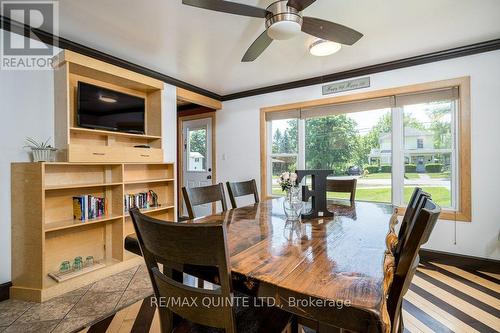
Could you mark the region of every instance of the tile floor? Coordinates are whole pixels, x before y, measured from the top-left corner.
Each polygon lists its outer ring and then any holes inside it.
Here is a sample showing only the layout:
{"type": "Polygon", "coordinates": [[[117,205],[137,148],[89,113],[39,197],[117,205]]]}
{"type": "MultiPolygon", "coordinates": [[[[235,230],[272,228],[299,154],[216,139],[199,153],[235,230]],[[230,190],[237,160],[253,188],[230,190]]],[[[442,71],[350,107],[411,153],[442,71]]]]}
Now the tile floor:
{"type": "Polygon", "coordinates": [[[84,287],[47,301],[43,303],[36,303],[10,299],[0,303],[0,333],[20,332],[27,333],[33,332],[42,333],[49,332],[66,333],[75,332],[92,323],[97,322],[121,309],[126,307],[154,293],[145,266],[138,266],[131,269],[106,278],[84,287]]]}

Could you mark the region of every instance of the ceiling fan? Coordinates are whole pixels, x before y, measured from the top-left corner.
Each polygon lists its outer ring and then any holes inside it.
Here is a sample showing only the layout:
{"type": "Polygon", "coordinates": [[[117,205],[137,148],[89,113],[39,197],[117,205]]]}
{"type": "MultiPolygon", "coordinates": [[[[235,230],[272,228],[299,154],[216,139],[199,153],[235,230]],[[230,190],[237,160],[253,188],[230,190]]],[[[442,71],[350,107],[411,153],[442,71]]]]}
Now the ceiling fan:
{"type": "Polygon", "coordinates": [[[229,1],[217,0],[183,0],[182,3],[186,5],[222,12],[265,19],[265,23],[266,29],[253,43],[242,58],[242,62],[251,62],[258,58],[271,43],[274,40],[284,40],[289,39],[295,36],[301,31],[318,38],[342,44],[351,45],[358,41],[364,35],[359,32],[348,27],[335,23],[317,18],[302,16],[302,11],[314,3],[317,0],[285,0],[275,1],[265,9],[261,8],[229,1]]]}

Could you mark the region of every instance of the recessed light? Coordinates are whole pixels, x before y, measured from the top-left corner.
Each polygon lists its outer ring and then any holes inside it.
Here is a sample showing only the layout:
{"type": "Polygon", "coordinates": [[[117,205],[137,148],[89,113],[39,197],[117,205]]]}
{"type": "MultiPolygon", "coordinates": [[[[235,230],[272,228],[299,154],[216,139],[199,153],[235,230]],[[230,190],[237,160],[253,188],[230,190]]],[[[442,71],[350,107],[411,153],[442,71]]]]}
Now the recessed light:
{"type": "Polygon", "coordinates": [[[100,95],[102,96],[99,96],[99,100],[106,103],[116,103],[117,101],[117,99],[112,97],[104,96],[100,95]]]}
{"type": "Polygon", "coordinates": [[[317,56],[327,56],[333,54],[337,52],[341,49],[341,44],[334,42],[326,40],[320,39],[318,39],[311,43],[309,47],[309,51],[312,55],[317,56]]]}

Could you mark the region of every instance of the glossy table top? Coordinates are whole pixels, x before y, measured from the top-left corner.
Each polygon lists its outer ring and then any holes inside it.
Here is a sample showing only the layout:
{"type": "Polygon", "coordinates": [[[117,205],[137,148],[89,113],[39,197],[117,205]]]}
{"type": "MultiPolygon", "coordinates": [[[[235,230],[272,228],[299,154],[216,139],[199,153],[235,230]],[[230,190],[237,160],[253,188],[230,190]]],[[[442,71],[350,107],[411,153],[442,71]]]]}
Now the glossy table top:
{"type": "MultiPolygon", "coordinates": [[[[384,306],[384,262],[386,250],[386,236],[389,231],[389,221],[394,209],[392,205],[358,202],[351,206],[349,202],[331,202],[328,209],[335,213],[333,217],[295,222],[286,221],[281,198],[280,198],[189,221],[188,223],[198,223],[224,221],[228,224],[228,242],[232,271],[263,283],[274,286],[278,296],[294,294],[328,300],[340,300],[350,302],[350,310],[361,310],[370,313],[370,316],[380,317],[384,306]]],[[[385,330],[382,323],[375,331],[385,330]]]]}

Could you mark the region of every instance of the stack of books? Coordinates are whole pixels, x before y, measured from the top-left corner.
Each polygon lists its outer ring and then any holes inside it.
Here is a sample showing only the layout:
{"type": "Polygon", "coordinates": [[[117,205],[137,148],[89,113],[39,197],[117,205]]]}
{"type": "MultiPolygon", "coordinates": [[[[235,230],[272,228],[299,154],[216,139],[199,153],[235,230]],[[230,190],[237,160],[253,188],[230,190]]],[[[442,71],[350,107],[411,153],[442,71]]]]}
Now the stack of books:
{"type": "Polygon", "coordinates": [[[73,209],[74,219],[83,221],[98,218],[107,215],[107,207],[105,198],[95,197],[91,195],[82,195],[80,196],[73,197],[73,209]]]}
{"type": "Polygon", "coordinates": [[[128,212],[131,208],[136,207],[140,209],[145,209],[154,207],[158,207],[158,197],[155,192],[150,190],[149,192],[144,192],[133,194],[125,194],[124,201],[125,211],[128,212]]]}

